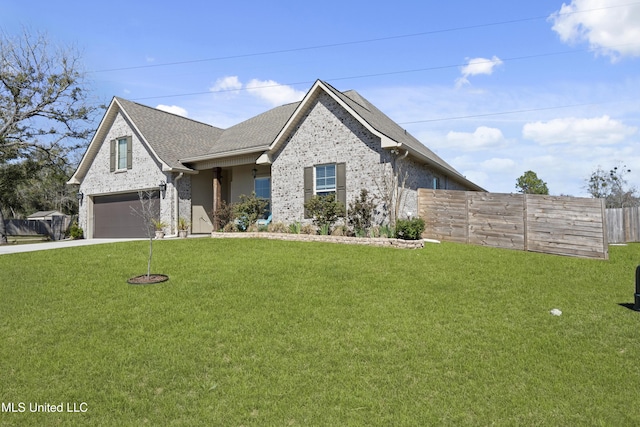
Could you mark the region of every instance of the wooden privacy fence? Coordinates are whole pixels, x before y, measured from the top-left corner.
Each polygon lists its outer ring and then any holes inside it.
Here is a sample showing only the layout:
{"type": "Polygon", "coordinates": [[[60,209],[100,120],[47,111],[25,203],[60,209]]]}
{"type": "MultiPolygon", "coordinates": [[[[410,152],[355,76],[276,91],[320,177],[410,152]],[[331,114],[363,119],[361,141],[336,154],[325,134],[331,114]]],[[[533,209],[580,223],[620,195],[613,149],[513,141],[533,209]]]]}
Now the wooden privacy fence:
{"type": "Polygon", "coordinates": [[[612,208],[606,209],[606,214],[607,234],[609,243],[617,243],[640,242],[640,207],[629,207],[627,208],[612,208]]]}
{"type": "Polygon", "coordinates": [[[418,189],[419,216],[425,220],[425,237],[448,241],[571,256],[604,259],[608,259],[608,244],[605,223],[605,210],[603,200],[560,196],[509,194],[463,191],[418,189]]]}
{"type": "Polygon", "coordinates": [[[8,236],[35,236],[39,235],[46,236],[53,240],[60,240],[64,239],[65,234],[70,224],[70,218],[67,216],[55,216],[48,220],[25,220],[13,219],[5,220],[5,229],[8,236]]]}

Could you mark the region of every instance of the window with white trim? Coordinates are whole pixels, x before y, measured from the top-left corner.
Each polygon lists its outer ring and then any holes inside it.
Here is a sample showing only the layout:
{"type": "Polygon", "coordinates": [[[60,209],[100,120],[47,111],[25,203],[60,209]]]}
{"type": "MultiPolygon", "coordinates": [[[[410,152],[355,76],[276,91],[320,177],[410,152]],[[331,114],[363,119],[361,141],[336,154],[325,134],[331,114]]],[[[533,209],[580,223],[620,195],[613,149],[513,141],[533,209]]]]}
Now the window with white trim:
{"type": "Polygon", "coordinates": [[[254,180],[254,191],[257,198],[265,199],[269,201],[269,203],[267,206],[267,212],[270,213],[270,202],[271,194],[270,196],[271,188],[271,181],[270,177],[256,177],[254,180]]]}
{"type": "Polygon", "coordinates": [[[127,149],[128,143],[127,138],[121,138],[117,140],[117,170],[122,170],[127,169],[127,149]]]}
{"type": "MultiPolygon", "coordinates": [[[[331,164],[322,164],[311,166],[307,166],[303,168],[303,181],[304,203],[306,203],[315,196],[325,196],[329,194],[335,194],[336,200],[346,206],[346,163],[333,163],[331,164]]],[[[309,213],[305,208],[304,213],[304,217],[309,219],[309,213]]]]}
{"type": "Polygon", "coordinates": [[[254,184],[254,188],[256,197],[266,199],[270,199],[270,177],[260,177],[255,179],[254,184]]]}
{"type": "Polygon", "coordinates": [[[336,193],[336,164],[327,164],[325,165],[319,165],[315,166],[315,189],[314,194],[321,196],[327,196],[325,195],[336,193]]]}

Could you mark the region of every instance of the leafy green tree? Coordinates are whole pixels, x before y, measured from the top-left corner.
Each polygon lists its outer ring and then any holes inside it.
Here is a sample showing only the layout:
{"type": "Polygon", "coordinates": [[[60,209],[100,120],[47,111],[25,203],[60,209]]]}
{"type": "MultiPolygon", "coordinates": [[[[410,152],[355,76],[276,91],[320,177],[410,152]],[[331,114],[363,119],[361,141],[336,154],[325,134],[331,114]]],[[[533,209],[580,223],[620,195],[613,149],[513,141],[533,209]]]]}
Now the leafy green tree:
{"type": "Polygon", "coordinates": [[[603,170],[600,166],[586,179],[586,189],[592,197],[605,199],[606,208],[617,208],[637,206],[640,205],[640,199],[635,188],[628,185],[626,175],[632,171],[625,165],[620,165],[614,167],[608,171],[603,170]]]}
{"type": "MultiPolygon", "coordinates": [[[[93,116],[97,109],[89,104],[84,75],[81,71],[80,56],[74,48],[58,49],[50,45],[47,37],[42,34],[31,34],[26,31],[19,37],[11,37],[0,33],[0,165],[4,166],[30,158],[39,152],[54,165],[58,160],[66,164],[71,153],[85,147],[91,137],[93,116]]],[[[4,224],[3,207],[10,196],[0,191],[0,244],[7,242],[4,224]]],[[[10,167],[1,175],[7,180],[0,184],[1,191],[16,184],[20,175],[12,175],[14,168],[10,167]]]]}
{"type": "Polygon", "coordinates": [[[535,172],[529,170],[517,179],[515,187],[520,193],[527,194],[533,194],[548,195],[549,191],[546,182],[539,178],[535,172]]]}
{"type": "Polygon", "coordinates": [[[3,197],[3,207],[13,218],[23,218],[36,211],[47,210],[57,210],[66,214],[77,214],[77,201],[74,190],[65,184],[73,171],[72,167],[59,158],[51,159],[43,152],[35,152],[31,158],[16,162],[9,162],[0,166],[0,193],[3,197]]]}

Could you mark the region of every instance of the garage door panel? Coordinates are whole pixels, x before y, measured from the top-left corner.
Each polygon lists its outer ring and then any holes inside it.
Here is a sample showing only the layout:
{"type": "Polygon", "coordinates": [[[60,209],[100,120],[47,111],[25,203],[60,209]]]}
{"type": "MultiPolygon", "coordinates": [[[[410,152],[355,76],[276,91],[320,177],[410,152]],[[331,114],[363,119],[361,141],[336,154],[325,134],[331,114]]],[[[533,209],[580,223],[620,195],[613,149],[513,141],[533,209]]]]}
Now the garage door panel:
{"type": "MultiPolygon", "coordinates": [[[[99,238],[113,238],[148,237],[146,231],[144,221],[134,210],[140,211],[141,207],[138,192],[122,194],[101,196],[94,197],[94,237],[99,238]]],[[[152,207],[155,217],[159,219],[160,209],[159,196],[158,192],[154,192],[152,199],[152,207]]]]}

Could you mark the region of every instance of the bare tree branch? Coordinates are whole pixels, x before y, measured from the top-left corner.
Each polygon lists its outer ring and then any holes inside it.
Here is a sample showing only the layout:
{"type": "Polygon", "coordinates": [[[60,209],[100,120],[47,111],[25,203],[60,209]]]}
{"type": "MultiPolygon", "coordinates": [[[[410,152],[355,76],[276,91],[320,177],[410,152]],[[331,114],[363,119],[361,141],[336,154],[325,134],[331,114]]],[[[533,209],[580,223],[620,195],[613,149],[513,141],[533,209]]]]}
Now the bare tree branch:
{"type": "MultiPolygon", "coordinates": [[[[0,168],[8,163],[28,159],[38,152],[45,153],[51,165],[59,164],[57,159],[64,159],[63,165],[68,163],[68,156],[88,144],[94,130],[93,119],[99,107],[90,103],[80,62],[80,56],[76,49],[68,47],[58,48],[52,46],[47,36],[41,33],[32,33],[26,30],[18,37],[12,37],[0,32],[0,168]]],[[[0,244],[7,243],[2,206],[8,196],[0,191],[0,244]]]]}

